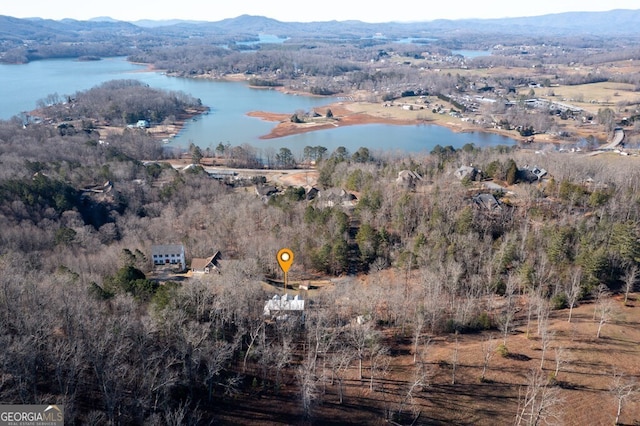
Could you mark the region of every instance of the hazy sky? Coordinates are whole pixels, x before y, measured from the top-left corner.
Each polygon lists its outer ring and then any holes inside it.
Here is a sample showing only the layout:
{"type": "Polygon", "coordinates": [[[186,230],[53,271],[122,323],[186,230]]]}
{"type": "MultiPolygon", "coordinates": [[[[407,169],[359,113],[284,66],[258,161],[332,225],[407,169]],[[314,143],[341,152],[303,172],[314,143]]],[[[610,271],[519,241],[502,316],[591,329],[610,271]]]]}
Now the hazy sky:
{"type": "Polygon", "coordinates": [[[616,9],[639,9],[639,0],[537,0],[529,1],[507,0],[435,0],[375,2],[384,6],[374,6],[374,1],[336,0],[299,1],[281,0],[211,0],[207,1],[189,0],[157,0],[153,2],[124,0],[3,0],[0,9],[0,14],[21,18],[34,17],[53,19],[72,18],[82,20],[103,16],[107,16],[120,20],[133,21],[141,19],[182,19],[216,21],[245,14],[264,16],[287,22],[296,21],[303,22],[353,19],[368,22],[413,21],[427,21],[436,19],[489,18],[532,16],[570,11],[602,11],[616,9]]]}

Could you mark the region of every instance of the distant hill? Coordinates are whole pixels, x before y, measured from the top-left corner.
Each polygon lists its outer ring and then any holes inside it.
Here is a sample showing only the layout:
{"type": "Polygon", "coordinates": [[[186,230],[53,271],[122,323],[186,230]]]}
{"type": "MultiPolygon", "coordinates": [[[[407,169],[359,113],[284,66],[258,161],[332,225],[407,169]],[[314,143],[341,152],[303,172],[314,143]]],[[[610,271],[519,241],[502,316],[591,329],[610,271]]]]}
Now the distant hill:
{"type": "Polygon", "coordinates": [[[201,21],[181,20],[177,19],[167,20],[156,20],[142,19],[144,20],[132,21],[131,23],[139,27],[146,28],[153,28],[171,26],[185,24],[191,25],[196,24],[202,24],[206,21],[201,21]]]}
{"type": "Polygon", "coordinates": [[[295,32],[306,32],[330,34],[341,33],[368,33],[408,31],[447,32],[456,31],[494,33],[510,33],[525,34],[534,29],[541,29],[559,35],[581,34],[604,35],[613,34],[640,35],[640,10],[613,10],[606,12],[571,12],[530,17],[490,19],[440,20],[406,23],[389,22],[372,24],[359,21],[328,21],[304,23],[296,22],[283,22],[266,17],[245,15],[213,22],[201,22],[174,20],[170,21],[138,21],[133,24],[149,27],[168,26],[174,25],[182,27],[194,26],[216,32],[222,30],[228,32],[281,34],[295,32]]]}
{"type": "Polygon", "coordinates": [[[119,34],[123,32],[130,34],[140,32],[140,28],[130,23],[126,22],[113,20],[109,21],[100,20],[96,21],[79,21],[71,19],[66,19],[58,21],[54,20],[35,18],[21,19],[0,15],[0,41],[18,39],[26,40],[37,39],[43,35],[55,39],[69,38],[67,39],[76,39],[79,32],[106,32],[115,35],[119,34]]]}
{"type": "Polygon", "coordinates": [[[572,33],[579,34],[610,35],[636,35],[640,34],[640,10],[614,10],[606,12],[571,12],[530,17],[479,20],[453,21],[453,25],[466,22],[474,28],[491,29],[503,32],[513,32],[522,33],[534,28],[564,35],[572,33]]]}
{"type": "Polygon", "coordinates": [[[213,22],[174,20],[159,21],[143,20],[132,22],[118,21],[108,17],[100,17],[85,21],[66,19],[58,21],[38,18],[21,19],[0,15],[0,45],[5,51],[19,49],[25,41],[35,41],[43,44],[76,42],[80,41],[100,43],[106,40],[123,45],[135,44],[134,38],[142,35],[146,41],[155,38],[179,38],[210,35],[228,37],[237,35],[253,37],[261,33],[286,37],[336,39],[367,39],[379,34],[392,38],[415,37],[430,37],[449,40],[450,44],[462,39],[473,39],[474,35],[495,36],[494,40],[500,40],[505,35],[518,35],[520,39],[547,37],[568,37],[575,36],[636,38],[640,36],[640,10],[614,10],[606,12],[573,12],[532,17],[493,19],[437,20],[424,22],[400,23],[393,22],[374,24],[357,21],[333,21],[302,23],[298,22],[282,22],[268,17],[245,15],[213,22]]]}

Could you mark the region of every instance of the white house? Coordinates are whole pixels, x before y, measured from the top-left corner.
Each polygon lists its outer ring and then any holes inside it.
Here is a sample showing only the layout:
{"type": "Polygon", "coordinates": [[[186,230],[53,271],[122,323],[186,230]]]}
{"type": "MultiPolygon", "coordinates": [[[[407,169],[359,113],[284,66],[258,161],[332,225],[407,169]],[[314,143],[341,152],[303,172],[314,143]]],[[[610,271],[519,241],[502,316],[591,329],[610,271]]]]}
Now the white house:
{"type": "Polygon", "coordinates": [[[178,265],[179,269],[184,269],[186,264],[184,246],[181,244],[169,244],[167,245],[156,245],[152,246],[152,256],[154,265],[178,265]]]}
{"type": "Polygon", "coordinates": [[[264,308],[264,316],[274,317],[277,319],[287,319],[290,315],[295,314],[301,317],[301,320],[304,321],[304,301],[299,295],[293,296],[287,294],[281,295],[283,296],[276,295],[271,299],[266,301],[264,308]]]}

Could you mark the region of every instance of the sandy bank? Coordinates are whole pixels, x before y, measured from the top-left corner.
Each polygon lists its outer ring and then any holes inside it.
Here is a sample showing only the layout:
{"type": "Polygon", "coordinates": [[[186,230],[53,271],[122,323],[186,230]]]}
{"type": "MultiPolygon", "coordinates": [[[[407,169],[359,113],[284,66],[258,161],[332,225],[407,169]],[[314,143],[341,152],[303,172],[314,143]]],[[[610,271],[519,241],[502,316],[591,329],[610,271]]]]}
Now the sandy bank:
{"type": "Polygon", "coordinates": [[[371,115],[352,111],[343,104],[332,104],[326,107],[316,108],[316,112],[320,114],[325,114],[327,109],[331,110],[333,114],[333,118],[320,117],[310,119],[304,123],[295,123],[291,121],[291,114],[282,114],[260,111],[256,111],[248,113],[249,116],[256,117],[266,121],[276,122],[278,123],[269,134],[259,137],[262,139],[270,139],[308,132],[346,126],[368,124],[385,124],[404,125],[417,124],[412,120],[400,120],[393,118],[378,117],[371,115]]]}
{"type": "MultiPolygon", "coordinates": [[[[260,139],[273,139],[292,135],[338,127],[369,124],[404,125],[410,125],[427,124],[443,126],[455,132],[488,132],[502,135],[517,140],[523,139],[515,132],[496,129],[482,129],[470,123],[440,120],[436,118],[411,116],[391,113],[391,111],[379,112],[375,109],[361,107],[366,104],[359,102],[341,102],[314,109],[320,114],[324,114],[328,108],[334,113],[331,119],[324,117],[316,118],[304,123],[297,123],[291,122],[291,114],[284,114],[261,111],[248,112],[249,116],[259,118],[263,120],[278,123],[269,133],[260,137],[260,139]]],[[[553,142],[550,138],[541,137],[538,141],[553,142]]]]}

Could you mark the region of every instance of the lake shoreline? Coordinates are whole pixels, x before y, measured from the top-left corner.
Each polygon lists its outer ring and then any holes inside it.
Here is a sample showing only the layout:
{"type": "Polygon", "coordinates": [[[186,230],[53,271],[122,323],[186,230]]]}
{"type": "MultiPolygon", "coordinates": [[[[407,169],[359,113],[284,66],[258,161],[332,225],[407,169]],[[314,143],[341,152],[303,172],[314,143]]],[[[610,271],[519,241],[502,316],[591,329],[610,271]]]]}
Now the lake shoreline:
{"type": "MultiPolygon", "coordinates": [[[[406,126],[431,125],[444,127],[456,133],[489,133],[507,137],[517,142],[522,141],[521,137],[514,132],[505,130],[480,128],[471,124],[461,123],[439,122],[435,120],[421,119],[404,119],[378,116],[363,112],[357,111],[358,102],[341,102],[332,104],[319,108],[314,108],[315,112],[319,114],[329,109],[333,112],[333,119],[322,118],[300,123],[295,123],[291,121],[292,114],[275,113],[264,111],[251,111],[246,115],[266,121],[277,123],[270,133],[259,137],[263,140],[273,139],[311,132],[331,129],[339,127],[375,124],[406,126]]],[[[545,135],[541,135],[540,140],[549,143],[558,142],[545,135]]]]}
{"type": "MultiPolygon", "coordinates": [[[[491,127],[481,127],[470,121],[457,120],[453,121],[442,120],[438,115],[433,114],[427,118],[399,118],[389,114],[390,110],[377,104],[361,100],[351,100],[328,104],[322,107],[312,109],[318,114],[323,115],[328,108],[332,111],[334,120],[330,122],[315,120],[302,123],[291,123],[291,117],[294,113],[289,114],[275,113],[267,111],[250,111],[247,115],[271,122],[279,123],[267,134],[260,136],[261,140],[273,139],[339,127],[372,124],[395,125],[403,126],[414,125],[432,125],[444,127],[456,133],[482,133],[503,136],[513,140],[517,144],[544,143],[556,144],[575,143],[575,140],[565,140],[550,134],[537,134],[532,137],[523,137],[517,131],[491,127]],[[359,107],[365,104],[369,106],[368,111],[364,111],[359,107]],[[382,108],[384,112],[378,111],[371,113],[371,109],[382,108]]],[[[254,89],[275,90],[290,96],[325,97],[320,95],[316,95],[282,86],[271,87],[249,86],[254,89]]],[[[247,77],[243,74],[230,74],[212,79],[233,82],[241,82],[248,83],[247,77]]],[[[351,93],[342,96],[349,99],[366,99],[363,94],[351,93]]],[[[591,132],[579,132],[576,137],[587,137],[591,132]]],[[[209,76],[197,78],[212,78],[209,76]]]]}
{"type": "MultiPolygon", "coordinates": [[[[331,103],[325,106],[313,108],[314,113],[324,115],[329,108],[333,114],[333,120],[323,120],[314,119],[301,123],[295,123],[291,121],[291,116],[296,112],[286,113],[277,113],[261,110],[248,112],[247,116],[258,118],[264,121],[277,123],[269,133],[259,136],[259,140],[268,140],[331,129],[339,127],[375,124],[405,126],[418,125],[432,125],[444,127],[456,133],[481,133],[492,134],[506,137],[517,143],[525,142],[525,138],[521,137],[517,132],[501,129],[479,127],[469,122],[452,122],[435,119],[401,118],[391,116],[386,109],[384,115],[363,111],[359,106],[366,104],[375,108],[376,104],[359,100],[352,100],[331,103]]],[[[284,86],[268,87],[255,86],[249,85],[247,76],[243,74],[228,74],[220,76],[205,75],[195,76],[179,76],[185,78],[215,80],[239,83],[244,83],[253,89],[268,90],[275,90],[290,96],[300,96],[320,98],[324,98],[325,96],[311,94],[307,92],[291,89],[284,86]]],[[[535,142],[552,143],[560,143],[555,137],[545,134],[535,136],[535,142]]],[[[140,72],[164,72],[149,64],[138,64],[148,66],[140,72]]],[[[342,95],[349,99],[365,98],[357,94],[342,95]]],[[[179,132],[187,123],[186,119],[177,127],[179,132]]]]}

